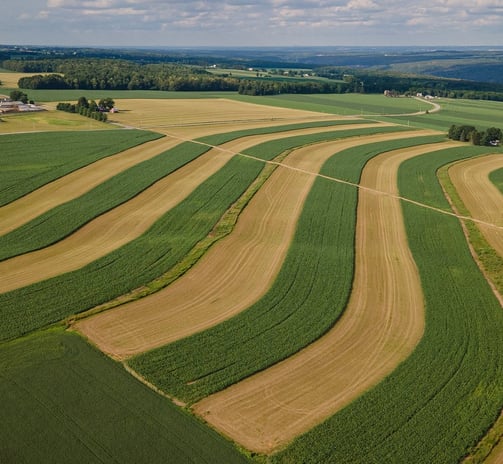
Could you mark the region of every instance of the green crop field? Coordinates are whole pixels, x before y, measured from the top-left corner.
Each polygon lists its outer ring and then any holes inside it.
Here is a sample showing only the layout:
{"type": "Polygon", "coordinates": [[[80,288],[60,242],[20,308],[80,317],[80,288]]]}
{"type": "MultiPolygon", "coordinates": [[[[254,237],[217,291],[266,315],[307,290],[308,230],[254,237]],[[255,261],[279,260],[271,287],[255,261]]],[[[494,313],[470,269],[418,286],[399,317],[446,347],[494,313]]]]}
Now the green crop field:
{"type": "Polygon", "coordinates": [[[2,148],[2,168],[0,172],[0,207],[28,193],[45,184],[93,162],[126,149],[160,137],[160,135],[152,132],[132,130],[130,131],[103,131],[55,133],[13,134],[2,135],[0,140],[2,148]]]}
{"type": "Polygon", "coordinates": [[[243,463],[248,462],[232,445],[188,414],[175,407],[172,402],[154,392],[128,374],[121,366],[91,347],[77,335],[53,330],[0,346],[0,402],[2,410],[0,425],[0,463],[60,463],[67,462],[88,464],[108,462],[163,463],[180,464],[187,463],[243,463]]]}
{"type": "MultiPolygon", "coordinates": [[[[190,405],[267,369],[307,347],[337,325],[351,294],[355,267],[355,237],[360,177],[368,161],[389,151],[446,141],[445,135],[417,136],[366,144],[358,137],[430,128],[445,132],[453,124],[472,124],[481,129],[500,125],[503,103],[467,100],[434,99],[441,107],[437,113],[429,102],[408,98],[387,98],[381,95],[279,95],[271,97],[242,96],[235,93],[64,91],[29,91],[29,97],[39,101],[75,101],[84,94],[87,98],[228,98],[247,103],[275,106],[362,118],[236,130],[231,120],[228,131],[188,141],[117,174],[81,196],[45,213],[0,238],[0,261],[58,242],[101,215],[134,198],[160,180],[185,167],[217,145],[247,136],[310,128],[311,133],[274,139],[243,150],[244,156],[234,156],[195,187],[187,197],[159,217],[149,229],[125,245],[76,270],[0,294],[0,394],[3,416],[0,445],[0,463],[70,462],[205,463],[286,463],[453,464],[461,462],[480,442],[503,411],[503,311],[471,253],[459,219],[453,216],[443,189],[442,169],[454,162],[503,149],[468,145],[439,150],[409,159],[399,167],[398,183],[409,246],[418,269],[425,300],[425,331],[417,347],[387,377],[332,416],[319,418],[318,425],[266,456],[238,447],[195,416],[190,405]],[[289,248],[277,277],[262,297],[244,311],[204,331],[118,363],[104,355],[77,334],[63,328],[71,319],[99,305],[114,305],[127,294],[133,299],[171,270],[171,281],[184,273],[220,237],[218,229],[231,210],[235,216],[247,205],[252,195],[272,171],[277,160],[283,160],[294,148],[350,138],[355,141],[355,147],[335,153],[323,166],[306,199],[289,248]],[[379,120],[399,125],[338,130],[336,125],[368,123],[379,120]],[[185,407],[176,406],[170,396],[187,403],[185,407]]],[[[1,135],[0,207],[76,169],[162,135],[136,129],[1,135]]],[[[490,180],[503,192],[503,168],[490,173],[490,180]]],[[[502,437],[498,428],[486,442],[490,448],[502,437]]]]}

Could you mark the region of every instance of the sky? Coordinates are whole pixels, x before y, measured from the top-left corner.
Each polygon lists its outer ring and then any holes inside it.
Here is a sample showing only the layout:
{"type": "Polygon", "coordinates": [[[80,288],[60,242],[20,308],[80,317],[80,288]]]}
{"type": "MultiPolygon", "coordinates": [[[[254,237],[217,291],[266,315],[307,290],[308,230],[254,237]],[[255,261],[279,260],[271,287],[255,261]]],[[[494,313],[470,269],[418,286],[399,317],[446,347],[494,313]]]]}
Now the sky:
{"type": "Polygon", "coordinates": [[[266,46],[459,46],[503,46],[503,0],[331,0],[99,0],[0,0],[0,44],[78,46],[220,47],[266,46]]]}

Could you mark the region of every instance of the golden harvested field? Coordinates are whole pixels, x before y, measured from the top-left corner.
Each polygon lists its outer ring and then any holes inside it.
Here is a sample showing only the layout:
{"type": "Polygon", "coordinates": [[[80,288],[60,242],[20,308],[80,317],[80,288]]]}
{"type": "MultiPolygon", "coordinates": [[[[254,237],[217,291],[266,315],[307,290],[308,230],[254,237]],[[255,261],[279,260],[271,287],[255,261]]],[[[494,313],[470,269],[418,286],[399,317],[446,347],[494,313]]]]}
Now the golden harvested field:
{"type": "Polygon", "coordinates": [[[489,179],[489,175],[492,171],[503,168],[503,158],[500,153],[466,160],[455,164],[449,168],[449,175],[459,195],[473,218],[486,223],[477,222],[477,225],[491,246],[503,258],[503,195],[489,179]]]}
{"type": "Polygon", "coordinates": [[[279,108],[240,102],[226,99],[208,99],[186,100],[181,99],[165,100],[117,100],[116,105],[120,112],[110,115],[110,121],[139,128],[145,128],[159,132],[172,134],[193,139],[205,135],[260,126],[260,127],[271,126],[293,122],[297,123],[316,120],[339,119],[331,115],[325,115],[313,112],[279,108]]]}
{"type": "MultiPolygon", "coordinates": [[[[27,77],[40,74],[43,75],[50,74],[48,73],[34,73],[12,72],[0,72],[0,82],[2,82],[2,87],[11,88],[18,88],[18,82],[20,78],[27,77]]],[[[0,94],[3,92],[0,88],[0,94]]]]}
{"type": "Polygon", "coordinates": [[[194,406],[194,410],[213,426],[251,450],[263,453],[270,453],[334,413],[383,378],[408,356],[422,336],[424,327],[422,293],[419,277],[408,247],[397,189],[396,174],[401,161],[446,147],[439,144],[386,153],[373,159],[365,166],[360,186],[356,243],[356,271],[350,300],[342,318],[328,334],[296,355],[252,377],[204,399],[194,406]]]}
{"type": "MultiPolygon", "coordinates": [[[[394,134],[383,134],[322,143],[294,150],[255,196],[240,217],[236,227],[231,235],[214,246],[197,265],[174,283],[162,291],[120,307],[80,321],[74,326],[103,351],[121,359],[162,345],[212,326],[247,308],[264,294],[274,279],[281,265],[292,236],[302,205],[317,172],[324,161],[338,151],[360,144],[410,137],[411,132],[394,134]]],[[[266,136],[242,138],[239,146],[243,149],[266,136]]],[[[221,147],[226,150],[239,148],[234,141],[221,147]]],[[[414,135],[428,134],[425,130],[414,135]]],[[[281,137],[282,133],[276,133],[275,138],[281,137]]]]}

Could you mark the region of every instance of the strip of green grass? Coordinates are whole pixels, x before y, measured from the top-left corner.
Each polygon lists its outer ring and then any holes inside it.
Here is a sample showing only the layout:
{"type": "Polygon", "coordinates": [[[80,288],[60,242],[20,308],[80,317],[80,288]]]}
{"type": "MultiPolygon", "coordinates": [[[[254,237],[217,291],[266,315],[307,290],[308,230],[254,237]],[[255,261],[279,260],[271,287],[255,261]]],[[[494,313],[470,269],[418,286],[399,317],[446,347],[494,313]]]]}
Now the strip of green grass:
{"type": "Polygon", "coordinates": [[[137,130],[115,131],[63,132],[2,135],[0,140],[2,148],[2,166],[0,172],[0,207],[40,187],[45,184],[93,162],[137,145],[162,137],[162,135],[151,132],[137,130]]]}
{"type": "MultiPolygon", "coordinates": [[[[357,191],[354,187],[318,178],[308,197],[297,227],[296,233],[282,269],[268,293],[248,310],[213,328],[131,359],[128,363],[156,386],[189,403],[222,389],[293,354],[322,335],[335,323],[345,306],[350,290],[353,273],[355,222],[357,191]]],[[[338,153],[323,166],[321,173],[356,183],[367,160],[384,151],[438,141],[441,137],[419,137],[358,146],[338,153]]]]}
{"type": "MultiPolygon", "coordinates": [[[[0,260],[2,260],[48,246],[67,236],[92,219],[127,201],[144,190],[163,177],[167,175],[209,150],[209,146],[185,142],[155,157],[145,161],[115,176],[78,198],[54,208],[11,232],[0,237],[0,260]]],[[[198,140],[203,144],[218,145],[241,137],[300,129],[342,125],[343,121],[329,121],[303,124],[295,124],[282,126],[235,131],[204,137],[198,140]]],[[[350,123],[360,123],[356,119],[350,123]]]]}
{"type": "MultiPolygon", "coordinates": [[[[242,157],[233,157],[223,168],[194,190],[192,194],[162,217],[144,234],[126,245],[78,270],[0,295],[0,315],[2,322],[0,329],[0,339],[14,338],[33,330],[58,321],[66,317],[86,310],[146,284],[164,273],[182,259],[203,237],[207,236],[221,216],[242,194],[259,174],[263,167],[263,161],[242,157]]],[[[269,160],[286,149],[320,140],[326,140],[364,134],[365,130],[359,129],[298,136],[259,145],[253,155],[263,160],[269,160]]],[[[365,129],[368,133],[393,130],[392,127],[365,129]]]]}
{"type": "Polygon", "coordinates": [[[499,190],[503,192],[503,169],[499,169],[490,173],[489,178],[496,186],[499,190]]]}
{"type": "MultiPolygon", "coordinates": [[[[458,219],[404,202],[403,207],[410,245],[420,273],[426,302],[426,326],[424,336],[415,351],[384,381],[327,421],[298,439],[288,448],[271,459],[273,463],[301,462],[306,463],[409,463],[442,464],[459,462],[479,440],[497,417],[503,402],[503,337],[503,312],[471,256],[458,219]]],[[[466,147],[421,156],[404,163],[399,172],[400,191],[403,196],[422,202],[430,202],[441,208],[448,208],[435,174],[437,168],[447,163],[481,153],[480,148],[466,147]]]]}
{"type": "Polygon", "coordinates": [[[0,461],[7,463],[104,463],[169,463],[173,464],[194,463],[244,463],[248,460],[227,441],[191,416],[173,405],[171,401],[155,393],[128,374],[120,364],[114,362],[93,348],[76,335],[53,330],[0,346],[0,401],[2,413],[0,424],[0,461]]]}

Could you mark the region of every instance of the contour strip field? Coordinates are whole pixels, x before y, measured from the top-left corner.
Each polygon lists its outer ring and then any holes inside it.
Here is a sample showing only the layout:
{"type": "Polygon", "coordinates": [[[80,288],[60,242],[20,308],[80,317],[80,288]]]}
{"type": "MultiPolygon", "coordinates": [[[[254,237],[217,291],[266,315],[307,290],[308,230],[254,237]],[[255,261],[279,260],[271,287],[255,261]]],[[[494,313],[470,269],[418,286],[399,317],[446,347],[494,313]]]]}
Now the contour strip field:
{"type": "MultiPolygon", "coordinates": [[[[162,179],[129,201],[96,218],[65,239],[48,247],[0,262],[0,273],[2,277],[0,284],[0,293],[5,292],[67,272],[78,269],[127,243],[145,232],[158,218],[185,198],[202,182],[216,172],[237,153],[254,145],[270,140],[315,132],[321,132],[379,126],[377,124],[353,124],[349,126],[343,125],[312,130],[312,128],[251,136],[231,141],[209,151],[190,163],[162,179]]],[[[103,166],[99,165],[98,170],[103,166]]]]}
{"type": "Polygon", "coordinates": [[[233,232],[210,249],[203,259],[187,273],[167,288],[150,296],[109,311],[104,312],[79,322],[75,326],[103,351],[115,357],[122,359],[168,343],[214,325],[249,307],[267,291],[278,272],[292,238],[300,210],[314,179],[310,173],[316,173],[326,159],[338,151],[362,144],[409,137],[411,133],[397,133],[366,136],[348,140],[324,142],[294,150],[283,163],[302,172],[282,168],[276,170],[271,177],[243,211],[233,232]]]}
{"type": "Polygon", "coordinates": [[[194,406],[194,411],[215,427],[249,449],[264,453],[271,453],[341,408],[378,382],[410,354],[422,336],[424,329],[423,298],[418,272],[409,249],[399,200],[392,195],[397,195],[397,169],[406,159],[446,147],[443,143],[389,152],[368,162],[363,172],[361,185],[374,190],[360,189],[357,217],[355,278],[349,304],[339,322],[327,335],[292,357],[223,391],[205,398],[194,406]]]}

